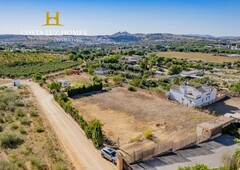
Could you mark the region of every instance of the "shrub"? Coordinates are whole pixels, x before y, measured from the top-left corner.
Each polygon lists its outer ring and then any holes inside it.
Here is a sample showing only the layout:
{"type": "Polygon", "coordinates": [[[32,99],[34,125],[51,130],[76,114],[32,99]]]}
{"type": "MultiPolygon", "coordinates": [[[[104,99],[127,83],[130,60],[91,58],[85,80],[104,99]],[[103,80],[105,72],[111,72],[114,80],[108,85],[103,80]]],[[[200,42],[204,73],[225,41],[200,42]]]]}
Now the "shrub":
{"type": "Polygon", "coordinates": [[[88,123],[87,130],[85,131],[87,135],[87,137],[91,138],[96,148],[97,147],[98,147],[102,145],[103,143],[103,136],[102,127],[103,125],[100,120],[94,119],[96,120],[93,120],[88,123]]]}
{"type": "Polygon", "coordinates": [[[44,128],[45,127],[39,126],[36,128],[36,132],[41,133],[45,131],[44,128]]]}
{"type": "Polygon", "coordinates": [[[30,115],[33,117],[37,117],[38,115],[38,114],[37,110],[33,109],[30,111],[30,115]]]}
{"type": "Polygon", "coordinates": [[[0,132],[4,131],[3,130],[3,128],[0,124],[0,132]]]}
{"type": "Polygon", "coordinates": [[[19,137],[15,134],[11,133],[4,133],[1,137],[1,147],[2,147],[6,149],[8,148],[13,149],[18,147],[18,145],[21,145],[24,141],[23,139],[19,137]]]}
{"type": "Polygon", "coordinates": [[[30,161],[32,166],[33,166],[40,170],[44,170],[47,169],[47,166],[45,162],[41,159],[37,157],[33,156],[30,161]]]}
{"type": "Polygon", "coordinates": [[[22,110],[24,109],[18,108],[16,111],[18,117],[24,117],[25,115],[24,111],[22,110]]]}
{"type": "Polygon", "coordinates": [[[133,86],[129,86],[128,89],[130,91],[131,91],[135,92],[136,90],[133,86]]]}
{"type": "Polygon", "coordinates": [[[14,130],[19,128],[19,126],[15,123],[14,122],[11,126],[11,129],[14,130]]]}
{"type": "Polygon", "coordinates": [[[27,132],[25,128],[21,126],[19,129],[20,133],[22,134],[26,134],[27,132]]]}
{"type": "Polygon", "coordinates": [[[26,125],[30,125],[32,121],[27,117],[24,117],[20,120],[21,124],[26,125]]]}
{"type": "Polygon", "coordinates": [[[2,160],[0,160],[0,170],[14,170],[18,168],[13,164],[9,162],[2,160]]]}
{"type": "Polygon", "coordinates": [[[25,155],[30,155],[28,154],[32,153],[32,148],[28,145],[26,145],[21,152],[21,153],[25,155]]]}
{"type": "Polygon", "coordinates": [[[131,143],[136,142],[141,142],[141,135],[138,136],[134,138],[131,138],[130,141],[131,143]]]}
{"type": "Polygon", "coordinates": [[[55,167],[56,170],[68,170],[69,169],[66,164],[67,163],[61,162],[57,162],[54,167],[55,167]]]}
{"type": "Polygon", "coordinates": [[[149,128],[147,128],[143,133],[144,137],[148,139],[152,137],[152,130],[149,128]]]}

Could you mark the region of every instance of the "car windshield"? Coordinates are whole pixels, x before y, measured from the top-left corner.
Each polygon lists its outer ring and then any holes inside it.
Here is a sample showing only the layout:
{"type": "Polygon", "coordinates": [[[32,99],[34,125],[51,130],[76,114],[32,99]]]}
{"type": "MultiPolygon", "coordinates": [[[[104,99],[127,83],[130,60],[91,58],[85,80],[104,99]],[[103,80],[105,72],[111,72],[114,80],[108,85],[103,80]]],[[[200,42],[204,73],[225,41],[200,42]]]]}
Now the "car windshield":
{"type": "Polygon", "coordinates": [[[112,157],[115,157],[116,156],[116,152],[112,152],[112,157]]]}

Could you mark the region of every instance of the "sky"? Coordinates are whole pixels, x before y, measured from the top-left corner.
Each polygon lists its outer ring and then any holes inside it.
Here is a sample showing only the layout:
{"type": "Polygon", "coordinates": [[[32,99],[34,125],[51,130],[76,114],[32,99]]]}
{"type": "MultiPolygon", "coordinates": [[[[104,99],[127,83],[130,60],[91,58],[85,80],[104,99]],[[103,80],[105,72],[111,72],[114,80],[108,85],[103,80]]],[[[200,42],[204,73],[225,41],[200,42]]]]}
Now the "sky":
{"type": "Polygon", "coordinates": [[[25,31],[34,30],[80,30],[86,32],[87,35],[106,35],[113,34],[120,31],[126,31],[130,33],[163,33],[186,34],[196,34],[220,36],[240,36],[240,0],[0,0],[0,34],[20,34],[25,31]],[[42,25],[46,23],[45,17],[47,11],[48,12],[55,16],[55,12],[60,12],[60,23],[65,26],[59,27],[43,27],[42,25]]]}

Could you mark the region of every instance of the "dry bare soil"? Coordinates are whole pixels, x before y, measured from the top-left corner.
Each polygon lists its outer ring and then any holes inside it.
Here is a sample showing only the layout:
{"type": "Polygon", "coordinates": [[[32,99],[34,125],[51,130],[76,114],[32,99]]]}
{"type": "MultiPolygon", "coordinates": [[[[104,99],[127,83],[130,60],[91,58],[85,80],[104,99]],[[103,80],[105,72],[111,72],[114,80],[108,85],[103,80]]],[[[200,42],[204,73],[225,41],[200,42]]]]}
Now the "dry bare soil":
{"type": "Polygon", "coordinates": [[[10,79],[0,79],[0,85],[8,84],[12,82],[10,79]]]}
{"type": "Polygon", "coordinates": [[[204,53],[200,53],[188,52],[190,53],[182,52],[157,52],[156,55],[164,57],[175,58],[181,59],[196,60],[196,61],[201,60],[207,62],[213,62],[217,63],[228,62],[240,61],[240,58],[234,58],[228,57],[217,55],[210,54],[204,53]]]}
{"type": "Polygon", "coordinates": [[[85,119],[91,120],[95,118],[100,119],[104,124],[104,130],[107,136],[112,140],[116,142],[119,137],[121,146],[127,145],[131,139],[135,138],[143,133],[146,128],[152,128],[154,136],[162,140],[177,140],[188,135],[195,133],[195,131],[197,124],[213,119],[215,117],[204,113],[178,104],[167,100],[158,96],[150,94],[145,91],[131,92],[120,86],[119,88],[115,88],[109,92],[105,92],[98,94],[73,100],[73,106],[78,109],[85,119]]]}

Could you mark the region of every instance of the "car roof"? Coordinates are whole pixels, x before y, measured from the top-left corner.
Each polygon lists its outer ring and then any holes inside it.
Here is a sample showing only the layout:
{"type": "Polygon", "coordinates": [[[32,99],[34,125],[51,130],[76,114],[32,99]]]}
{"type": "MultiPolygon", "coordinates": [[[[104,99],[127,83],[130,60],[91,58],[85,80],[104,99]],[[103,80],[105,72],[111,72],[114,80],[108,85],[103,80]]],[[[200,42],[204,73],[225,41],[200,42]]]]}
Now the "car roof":
{"type": "Polygon", "coordinates": [[[110,148],[106,147],[102,149],[109,152],[111,152],[109,153],[116,152],[116,151],[110,148]]]}

